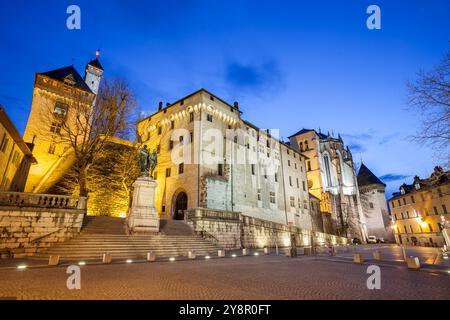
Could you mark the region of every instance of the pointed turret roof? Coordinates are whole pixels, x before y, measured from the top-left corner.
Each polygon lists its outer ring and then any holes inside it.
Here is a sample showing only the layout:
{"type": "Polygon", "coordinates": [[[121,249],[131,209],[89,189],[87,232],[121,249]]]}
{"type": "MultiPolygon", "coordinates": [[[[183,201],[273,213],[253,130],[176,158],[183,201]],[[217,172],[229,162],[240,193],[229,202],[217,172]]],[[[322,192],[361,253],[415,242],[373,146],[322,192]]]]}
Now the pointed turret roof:
{"type": "Polygon", "coordinates": [[[73,82],[74,82],[74,87],[88,92],[92,94],[92,92],[83,79],[74,67],[73,65],[57,69],[42,73],[37,74],[42,75],[58,81],[65,82],[63,81],[67,79],[73,82]]]}
{"type": "Polygon", "coordinates": [[[372,184],[377,184],[387,186],[377,177],[362,163],[357,176],[357,181],[359,186],[371,185],[372,184]]]}
{"type": "Polygon", "coordinates": [[[92,60],[87,64],[92,66],[103,71],[104,70],[98,58],[96,58],[92,60]]]}

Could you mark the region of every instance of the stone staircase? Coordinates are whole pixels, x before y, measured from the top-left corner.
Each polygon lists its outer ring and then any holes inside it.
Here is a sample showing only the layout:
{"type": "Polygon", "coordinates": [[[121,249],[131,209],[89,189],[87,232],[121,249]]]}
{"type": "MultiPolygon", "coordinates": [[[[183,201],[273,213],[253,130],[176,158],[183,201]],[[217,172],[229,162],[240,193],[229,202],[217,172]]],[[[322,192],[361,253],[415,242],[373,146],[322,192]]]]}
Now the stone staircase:
{"type": "Polygon", "coordinates": [[[145,259],[148,252],[152,251],[160,258],[187,256],[189,251],[193,251],[199,256],[217,254],[218,247],[206,240],[194,234],[191,228],[182,221],[166,220],[161,220],[161,234],[157,235],[141,236],[134,236],[126,235],[125,230],[125,219],[106,217],[87,217],[85,224],[79,236],[54,246],[33,256],[34,259],[47,259],[51,255],[59,255],[61,261],[101,260],[103,253],[111,252],[113,260],[136,259],[145,259]]]}

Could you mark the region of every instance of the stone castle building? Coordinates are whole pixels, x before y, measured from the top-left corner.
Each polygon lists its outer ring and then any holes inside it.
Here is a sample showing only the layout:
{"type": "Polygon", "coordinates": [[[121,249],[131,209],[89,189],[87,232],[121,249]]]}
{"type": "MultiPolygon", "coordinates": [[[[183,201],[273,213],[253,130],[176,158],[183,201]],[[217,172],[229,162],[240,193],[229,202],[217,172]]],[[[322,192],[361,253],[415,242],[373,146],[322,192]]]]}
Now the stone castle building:
{"type": "Polygon", "coordinates": [[[287,225],[295,226],[311,230],[312,226],[306,172],[306,158],[302,153],[281,141],[268,130],[261,130],[249,122],[242,119],[238,104],[231,105],[206,90],[202,89],[163,108],[161,103],[157,112],[139,122],[137,126],[140,141],[148,146],[150,150],[158,150],[158,164],[154,173],[158,186],[156,193],[156,207],[164,218],[183,219],[187,210],[199,207],[218,210],[243,212],[248,216],[287,225]],[[183,154],[183,159],[175,161],[179,154],[183,154]]]}
{"type": "Polygon", "coordinates": [[[325,232],[350,237],[356,237],[363,241],[367,239],[366,221],[362,210],[360,197],[352,155],[348,147],[346,148],[342,139],[339,135],[337,138],[329,134],[324,134],[315,130],[303,129],[289,137],[291,146],[307,157],[306,164],[308,187],[311,194],[320,199],[320,207],[325,216],[324,223],[325,232]]]}
{"type": "Polygon", "coordinates": [[[387,240],[393,238],[393,237],[390,227],[390,218],[387,206],[387,200],[385,194],[385,189],[386,185],[377,177],[362,163],[359,169],[357,178],[361,201],[366,221],[368,235],[387,240]]]}
{"type": "Polygon", "coordinates": [[[442,246],[446,243],[442,231],[445,225],[449,225],[450,219],[450,171],[445,172],[441,167],[436,167],[430,177],[425,179],[421,179],[416,175],[412,184],[403,184],[400,188],[400,192],[394,193],[389,202],[392,218],[392,226],[395,235],[395,239],[398,244],[429,246],[442,246]]]}
{"type": "Polygon", "coordinates": [[[28,143],[33,144],[33,154],[38,163],[31,166],[25,189],[26,192],[44,193],[60,180],[63,174],[73,166],[74,160],[69,143],[61,129],[61,122],[68,120],[75,105],[79,105],[88,107],[93,105],[98,91],[103,72],[102,66],[97,58],[87,63],[84,79],[73,66],[69,66],[43,73],[37,73],[35,77],[31,109],[23,138],[28,143]]]}

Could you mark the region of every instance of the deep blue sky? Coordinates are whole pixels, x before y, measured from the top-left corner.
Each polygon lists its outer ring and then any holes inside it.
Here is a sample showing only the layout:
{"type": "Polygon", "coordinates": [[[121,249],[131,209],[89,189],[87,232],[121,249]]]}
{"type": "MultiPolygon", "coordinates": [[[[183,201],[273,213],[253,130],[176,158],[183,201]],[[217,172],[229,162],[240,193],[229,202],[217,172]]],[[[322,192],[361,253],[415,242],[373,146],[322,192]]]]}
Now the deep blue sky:
{"type": "Polygon", "coordinates": [[[413,79],[417,70],[430,68],[440,60],[450,45],[450,1],[372,1],[358,0],[336,1],[277,1],[259,0],[251,1],[185,0],[145,1],[23,1],[17,0],[0,3],[0,101],[20,131],[24,130],[30,106],[34,74],[72,64],[72,58],[81,75],[87,61],[94,57],[96,48],[101,48],[101,61],[108,77],[125,77],[136,91],[140,108],[147,113],[155,111],[158,101],[174,101],[202,87],[231,102],[238,99],[245,118],[263,128],[279,128],[282,136],[286,137],[304,127],[340,132],[353,151],[356,163],[362,160],[377,176],[383,176],[388,184],[388,196],[404,181],[410,182],[415,174],[425,177],[431,172],[435,162],[427,148],[409,141],[408,136],[414,133],[419,124],[418,118],[405,109],[405,80],[413,79]],[[72,32],[66,28],[66,7],[71,4],[80,5],[82,14],[82,30],[72,32]],[[366,8],[371,4],[380,5],[382,14],[382,29],[371,31],[366,28],[366,8]]]}

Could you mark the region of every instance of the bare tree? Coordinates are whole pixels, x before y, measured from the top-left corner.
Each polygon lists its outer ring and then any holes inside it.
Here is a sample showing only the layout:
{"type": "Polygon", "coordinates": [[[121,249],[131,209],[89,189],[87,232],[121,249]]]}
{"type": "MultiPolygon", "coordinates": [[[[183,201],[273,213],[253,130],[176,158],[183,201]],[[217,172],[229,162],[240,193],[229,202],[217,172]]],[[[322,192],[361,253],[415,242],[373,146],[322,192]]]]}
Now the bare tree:
{"type": "Polygon", "coordinates": [[[418,73],[415,81],[407,83],[408,91],[407,102],[410,109],[420,113],[422,122],[422,128],[413,138],[417,141],[428,142],[440,152],[445,151],[445,157],[448,162],[448,151],[450,144],[450,53],[447,53],[439,64],[432,70],[428,72],[422,71],[418,73]]]}
{"type": "Polygon", "coordinates": [[[78,184],[79,196],[87,196],[89,191],[87,186],[88,176],[88,170],[102,153],[111,137],[123,137],[129,134],[133,126],[132,116],[135,105],[134,95],[123,79],[109,81],[105,79],[100,88],[99,93],[93,106],[82,102],[76,102],[70,105],[70,111],[62,117],[56,118],[59,134],[59,138],[58,142],[68,146],[74,157],[75,180],[78,184]]]}

